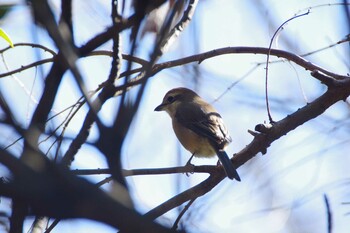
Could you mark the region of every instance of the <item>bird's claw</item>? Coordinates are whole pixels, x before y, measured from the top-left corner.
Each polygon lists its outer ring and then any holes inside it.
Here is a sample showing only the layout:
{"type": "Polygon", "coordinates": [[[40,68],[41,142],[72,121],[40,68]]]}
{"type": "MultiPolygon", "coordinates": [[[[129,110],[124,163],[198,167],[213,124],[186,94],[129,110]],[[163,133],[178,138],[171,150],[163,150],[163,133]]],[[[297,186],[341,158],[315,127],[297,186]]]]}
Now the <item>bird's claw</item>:
{"type": "Polygon", "coordinates": [[[195,166],[190,162],[192,161],[188,161],[185,166],[184,165],[185,170],[189,170],[189,172],[185,172],[186,176],[190,177],[189,176],[189,174],[194,174],[194,168],[195,166]]]}

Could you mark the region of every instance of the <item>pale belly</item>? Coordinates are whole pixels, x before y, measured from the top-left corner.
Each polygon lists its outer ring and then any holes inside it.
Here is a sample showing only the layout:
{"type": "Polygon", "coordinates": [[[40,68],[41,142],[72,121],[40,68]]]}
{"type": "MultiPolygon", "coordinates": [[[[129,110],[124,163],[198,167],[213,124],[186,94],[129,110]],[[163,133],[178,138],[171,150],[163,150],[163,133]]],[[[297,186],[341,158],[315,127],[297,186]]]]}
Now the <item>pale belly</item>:
{"type": "Polygon", "coordinates": [[[177,126],[179,127],[173,127],[175,133],[180,142],[184,147],[184,148],[192,153],[196,157],[211,157],[217,154],[209,142],[205,137],[200,136],[191,130],[181,126],[177,126]]]}

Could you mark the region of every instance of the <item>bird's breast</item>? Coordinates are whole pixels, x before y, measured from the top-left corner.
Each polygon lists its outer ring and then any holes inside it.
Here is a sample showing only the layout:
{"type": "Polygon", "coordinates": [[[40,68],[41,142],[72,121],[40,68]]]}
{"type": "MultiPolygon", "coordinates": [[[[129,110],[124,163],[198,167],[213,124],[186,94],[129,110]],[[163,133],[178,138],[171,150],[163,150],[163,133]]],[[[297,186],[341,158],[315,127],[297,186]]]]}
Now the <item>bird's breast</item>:
{"type": "Polygon", "coordinates": [[[179,123],[178,123],[176,119],[173,119],[172,122],[174,131],[178,139],[185,149],[189,151],[193,154],[194,153],[196,157],[211,157],[215,155],[216,153],[206,137],[201,136],[189,129],[183,126],[179,123]]]}

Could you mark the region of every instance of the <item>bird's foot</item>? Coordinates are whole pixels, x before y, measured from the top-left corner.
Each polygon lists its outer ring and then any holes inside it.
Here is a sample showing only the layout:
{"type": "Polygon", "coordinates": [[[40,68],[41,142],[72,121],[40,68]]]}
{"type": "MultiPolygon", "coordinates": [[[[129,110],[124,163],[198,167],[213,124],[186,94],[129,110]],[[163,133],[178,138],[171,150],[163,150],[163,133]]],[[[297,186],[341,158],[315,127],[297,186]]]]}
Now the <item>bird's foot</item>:
{"type": "Polygon", "coordinates": [[[184,167],[186,171],[185,173],[187,177],[188,176],[189,178],[189,174],[193,174],[194,172],[195,165],[192,164],[190,160],[185,164],[185,165],[184,167]]]}

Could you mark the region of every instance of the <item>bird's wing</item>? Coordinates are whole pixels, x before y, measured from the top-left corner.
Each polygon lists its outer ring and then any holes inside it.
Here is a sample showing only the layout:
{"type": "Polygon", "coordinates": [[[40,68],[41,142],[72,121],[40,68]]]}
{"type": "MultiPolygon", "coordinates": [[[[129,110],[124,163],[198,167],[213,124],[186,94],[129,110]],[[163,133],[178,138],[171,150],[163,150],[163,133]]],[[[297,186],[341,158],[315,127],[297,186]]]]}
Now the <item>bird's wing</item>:
{"type": "Polygon", "coordinates": [[[231,139],[221,117],[218,113],[214,110],[210,112],[206,112],[201,108],[197,106],[185,105],[187,106],[181,106],[182,110],[177,112],[175,116],[179,123],[190,129],[199,135],[206,137],[212,142],[216,149],[222,149],[227,143],[231,142],[231,139]]]}

